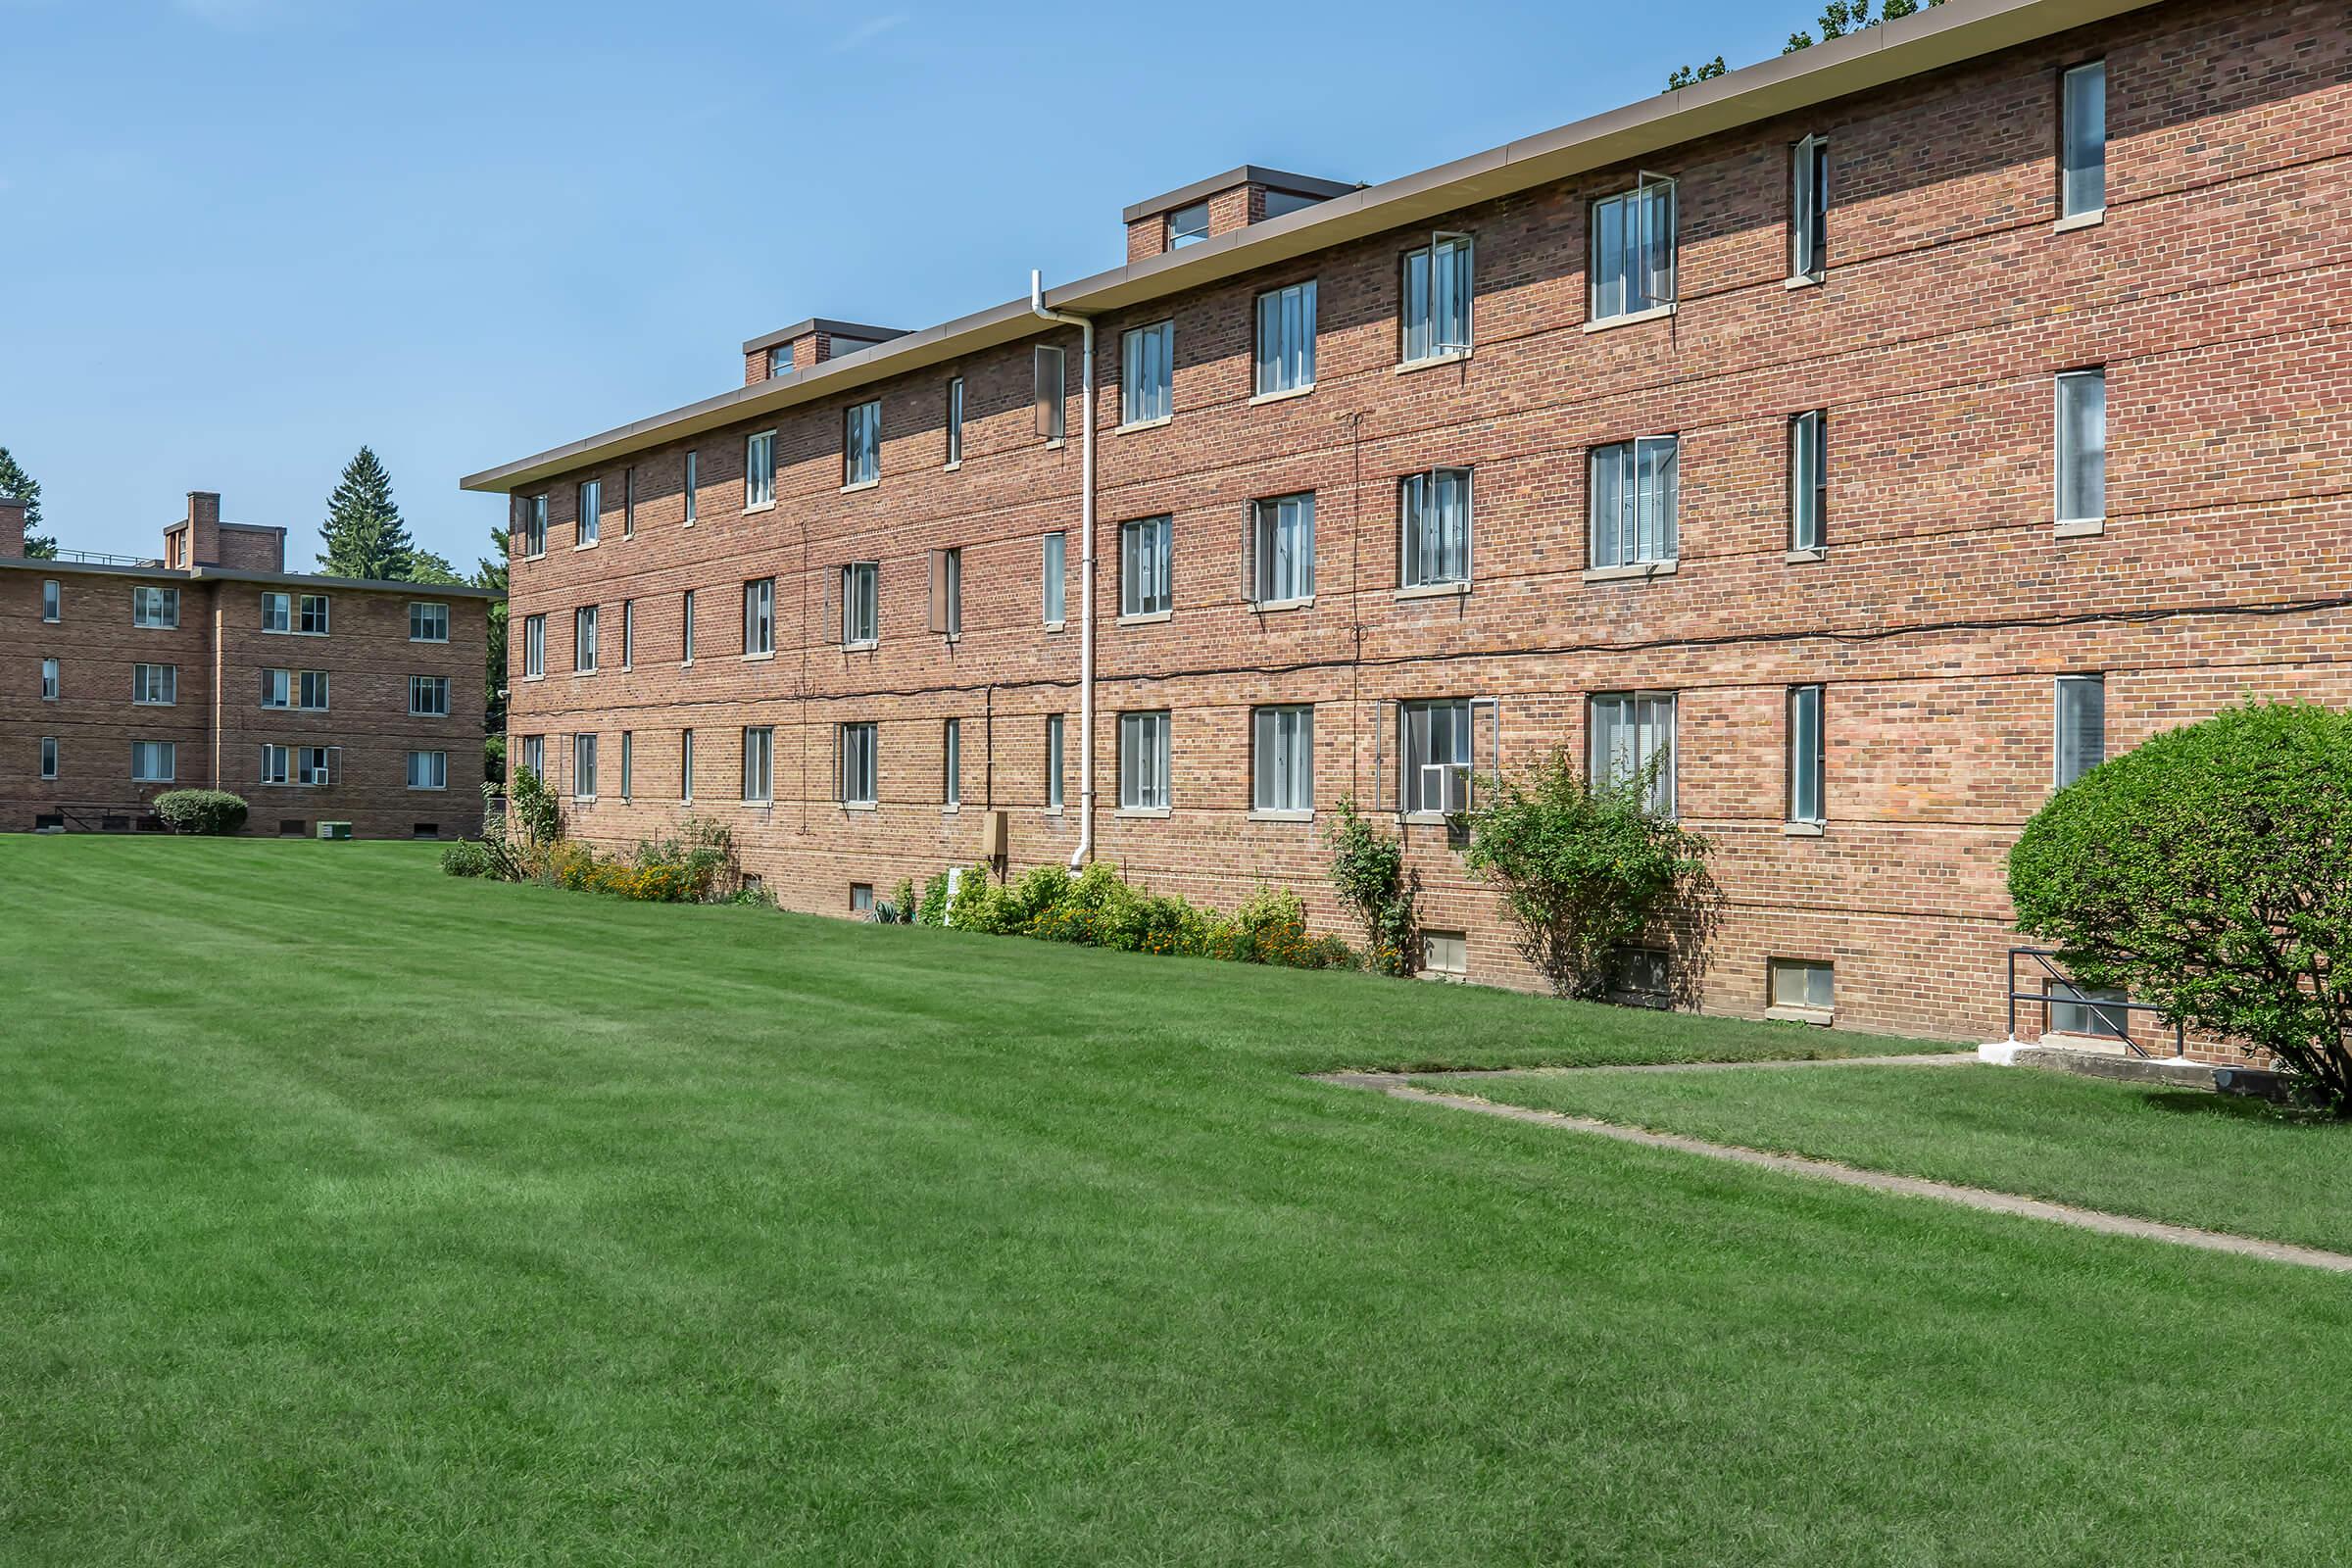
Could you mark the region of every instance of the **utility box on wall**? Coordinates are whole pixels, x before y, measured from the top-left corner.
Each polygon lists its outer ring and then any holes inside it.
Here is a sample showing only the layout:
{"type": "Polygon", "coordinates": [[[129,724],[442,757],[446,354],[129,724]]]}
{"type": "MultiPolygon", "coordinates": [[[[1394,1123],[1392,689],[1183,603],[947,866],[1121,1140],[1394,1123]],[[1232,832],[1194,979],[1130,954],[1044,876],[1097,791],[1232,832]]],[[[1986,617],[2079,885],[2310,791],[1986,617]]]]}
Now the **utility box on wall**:
{"type": "Polygon", "coordinates": [[[1005,877],[1008,867],[1008,812],[999,809],[985,812],[982,831],[983,839],[982,854],[1001,881],[1005,877]]]}
{"type": "Polygon", "coordinates": [[[320,841],[347,841],[353,838],[352,824],[347,821],[321,821],[318,824],[317,835],[320,841]]]}

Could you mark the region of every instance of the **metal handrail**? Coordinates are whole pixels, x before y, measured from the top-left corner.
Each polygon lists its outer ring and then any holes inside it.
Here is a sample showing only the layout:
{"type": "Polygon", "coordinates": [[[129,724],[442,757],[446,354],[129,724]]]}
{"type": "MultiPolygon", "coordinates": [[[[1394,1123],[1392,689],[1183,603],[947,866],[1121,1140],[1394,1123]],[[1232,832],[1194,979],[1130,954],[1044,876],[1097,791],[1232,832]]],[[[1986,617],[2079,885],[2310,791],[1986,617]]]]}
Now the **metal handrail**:
{"type": "MultiPolygon", "coordinates": [[[[2056,950],[2013,948],[2008,951],[2008,1039],[2017,1039],[2017,1004],[2020,1001],[2043,1004],[2043,1034],[2050,1033],[2050,1004],[2061,1004],[2090,1008],[2102,1023],[2119,1031],[2117,1038],[2132,1054],[2146,1058],[2150,1055],[2131,1035],[2128,1016],[2119,1024],[2110,1019],[2110,1012],[2143,1012],[2162,1015],[2162,1007],[2146,1003],[2091,1001],[2080,994],[2064,996],[2019,990],[2016,960],[2030,956],[2050,980],[2073,987],[2073,979],[2048,960],[2064,956],[2056,950]]],[[[2175,1021],[2175,1056],[2184,1055],[2184,1024],[2175,1021]]]]}

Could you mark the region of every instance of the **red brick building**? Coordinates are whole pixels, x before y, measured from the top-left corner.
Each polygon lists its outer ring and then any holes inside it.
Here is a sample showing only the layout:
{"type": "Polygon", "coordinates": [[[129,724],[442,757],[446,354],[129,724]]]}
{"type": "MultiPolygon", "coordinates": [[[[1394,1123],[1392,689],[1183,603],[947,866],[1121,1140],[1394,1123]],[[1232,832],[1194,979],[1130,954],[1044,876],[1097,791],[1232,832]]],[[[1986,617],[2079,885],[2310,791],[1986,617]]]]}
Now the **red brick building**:
{"type": "Polygon", "coordinates": [[[25,560],[24,506],[0,497],[0,645],[10,650],[0,681],[0,828],[134,831],[159,827],[152,801],[170,789],[220,788],[249,802],[248,835],[310,835],[320,821],[346,821],[363,837],[453,837],[480,830],[488,591],[468,587],[346,580],[284,570],[285,529],[221,521],[219,494],[191,492],[184,516],[165,529],[162,560],[25,560]]]}
{"type": "Polygon", "coordinates": [[[2352,34],[2340,0],[1956,0],[1910,18],[1368,189],[1247,167],[1128,210],[1124,267],[917,332],[813,320],[746,343],[744,386],[466,479],[513,498],[513,735],[575,800],[578,831],[621,843],[699,811],[732,823],[750,866],[795,907],[843,912],[899,880],[1001,852],[1009,871],[1097,856],[1151,885],[1228,905],[1262,880],[1299,889],[1331,928],[1322,817],[1348,795],[1390,813],[1424,880],[1434,965],[1508,985],[1529,980],[1487,891],[1467,880],[1442,815],[1469,772],[1567,749],[1605,772],[1660,759],[1662,795],[1712,841],[1725,906],[1691,979],[1706,1009],[1988,1039],[2004,1024],[2007,848],[2058,782],[2147,736],[2253,693],[2351,697],[2352,34]]]}

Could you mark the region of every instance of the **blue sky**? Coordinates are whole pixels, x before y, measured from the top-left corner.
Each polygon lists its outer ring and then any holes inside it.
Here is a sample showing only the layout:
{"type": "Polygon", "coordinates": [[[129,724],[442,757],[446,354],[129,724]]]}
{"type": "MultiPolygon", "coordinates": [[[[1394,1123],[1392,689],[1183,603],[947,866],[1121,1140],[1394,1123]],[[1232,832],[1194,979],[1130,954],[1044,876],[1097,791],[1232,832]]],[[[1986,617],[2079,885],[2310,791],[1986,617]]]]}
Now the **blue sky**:
{"type": "Polygon", "coordinates": [[[1058,281],[1118,264],[1124,204],[1247,161],[1339,179],[1380,181],[1655,92],[1673,65],[1722,51],[1735,66],[1773,54],[1812,1],[1766,10],[1692,0],[1662,29],[1651,12],[1575,3],[1093,4],[565,4],[521,0],[0,0],[0,439],[43,485],[48,527],[70,548],[152,552],[189,488],[220,489],[230,519],[284,525],[305,563],[340,466],[365,442],[383,456],[419,542],[470,567],[503,504],[455,490],[460,475],[738,383],[741,339],[814,314],[917,328],[1016,295],[1032,266],[1058,281]]]}

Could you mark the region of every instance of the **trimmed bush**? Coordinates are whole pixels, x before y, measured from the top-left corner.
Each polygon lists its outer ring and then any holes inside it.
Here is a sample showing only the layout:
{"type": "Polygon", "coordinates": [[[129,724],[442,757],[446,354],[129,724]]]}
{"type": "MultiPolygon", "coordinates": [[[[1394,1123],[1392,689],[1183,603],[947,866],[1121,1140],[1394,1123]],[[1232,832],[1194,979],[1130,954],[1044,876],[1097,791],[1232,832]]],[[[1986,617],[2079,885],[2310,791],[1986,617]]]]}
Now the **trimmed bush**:
{"type": "Polygon", "coordinates": [[[499,860],[485,842],[462,839],[444,848],[440,858],[441,866],[446,874],[462,877],[494,877],[500,874],[499,860]]]}
{"type": "Polygon", "coordinates": [[[223,835],[235,833],[247,820],[248,805],[244,799],[231,793],[213,790],[191,789],[171,791],[158,796],[154,803],[157,813],[173,832],[200,835],[223,835]]]}
{"type": "Polygon", "coordinates": [[[2249,1043],[2273,1054],[2295,1099],[2352,1120],[2352,717],[2312,703],[2253,703],[2153,738],[2060,790],[2029,822],[2009,857],[2009,888],[2021,929],[2057,946],[2077,985],[2121,988],[2162,1009],[2163,1019],[2249,1043]]]}

